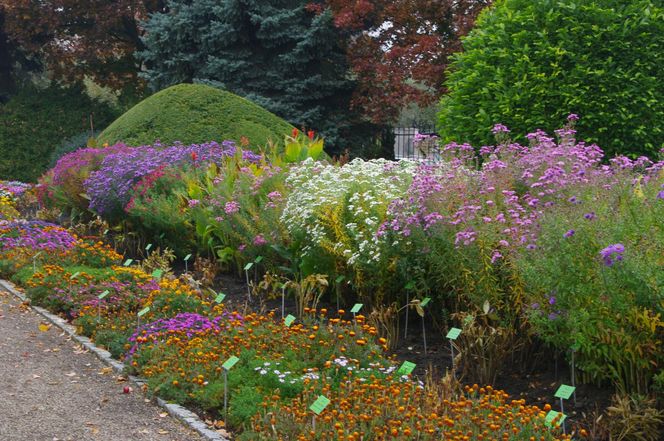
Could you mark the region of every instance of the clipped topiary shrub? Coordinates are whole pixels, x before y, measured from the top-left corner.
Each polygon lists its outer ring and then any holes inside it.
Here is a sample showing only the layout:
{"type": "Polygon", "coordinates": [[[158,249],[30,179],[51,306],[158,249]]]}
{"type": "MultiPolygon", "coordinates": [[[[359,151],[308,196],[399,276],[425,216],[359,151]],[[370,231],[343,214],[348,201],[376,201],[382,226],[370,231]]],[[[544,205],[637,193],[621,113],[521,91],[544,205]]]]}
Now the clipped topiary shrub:
{"type": "Polygon", "coordinates": [[[293,127],[280,118],[257,105],[234,94],[201,84],[180,84],[163,90],[142,101],[121,116],[102,132],[99,137],[99,143],[110,143],[123,142],[129,145],[148,145],[159,139],[164,145],[179,141],[185,144],[201,143],[216,140],[220,141],[230,139],[237,141],[243,136],[248,138],[252,146],[262,146],[270,139],[276,142],[282,141],[285,134],[290,133],[293,127]]]}
{"type": "Polygon", "coordinates": [[[492,142],[491,129],[495,123],[504,123],[515,133],[527,133],[539,127],[551,133],[571,111],[582,116],[577,126],[581,139],[599,144],[609,156],[618,153],[654,156],[664,145],[664,12],[661,1],[647,0],[624,1],[620,0],[585,1],[567,0],[498,0],[495,5],[481,14],[474,29],[464,41],[464,52],[455,56],[447,82],[449,94],[442,99],[439,115],[439,129],[444,140],[468,142],[478,146],[492,142]]]}
{"type": "Polygon", "coordinates": [[[0,104],[0,174],[3,178],[34,182],[51,164],[53,151],[66,139],[90,129],[89,117],[92,113],[95,126],[104,127],[118,115],[114,108],[90,99],[79,86],[64,88],[54,85],[44,89],[32,87],[23,88],[5,104],[0,104]]]}

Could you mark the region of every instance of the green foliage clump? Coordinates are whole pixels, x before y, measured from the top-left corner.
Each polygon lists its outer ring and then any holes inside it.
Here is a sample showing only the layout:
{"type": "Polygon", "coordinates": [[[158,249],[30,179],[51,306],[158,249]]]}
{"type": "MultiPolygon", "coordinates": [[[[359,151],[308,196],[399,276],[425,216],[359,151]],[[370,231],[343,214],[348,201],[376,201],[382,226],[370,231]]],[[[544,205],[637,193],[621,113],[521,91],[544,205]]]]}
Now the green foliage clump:
{"type": "Polygon", "coordinates": [[[116,110],[108,105],[99,103],[91,99],[78,87],[62,88],[56,85],[43,89],[29,87],[23,88],[5,104],[0,104],[0,174],[3,178],[34,182],[50,165],[52,151],[66,139],[90,129],[89,117],[93,113],[94,126],[105,126],[117,116],[116,110]]]}
{"type": "Polygon", "coordinates": [[[622,391],[644,394],[649,392],[656,375],[664,362],[664,350],[659,342],[664,335],[664,274],[662,270],[664,251],[664,231],[661,220],[664,215],[664,203],[658,195],[664,182],[660,177],[634,187],[628,175],[618,176],[611,192],[600,186],[587,187],[573,194],[582,203],[568,203],[549,213],[541,221],[541,234],[537,249],[524,252],[518,256],[517,264],[532,302],[529,308],[529,320],[541,339],[560,350],[575,348],[577,365],[584,381],[609,381],[622,391]]]}
{"type": "Polygon", "coordinates": [[[280,142],[286,134],[291,132],[292,126],[283,120],[257,105],[234,94],[201,84],[180,84],[161,91],[140,102],[116,120],[99,135],[99,143],[114,143],[123,142],[129,145],[148,145],[159,139],[164,145],[178,141],[189,144],[232,139],[239,142],[242,137],[248,138],[252,145],[262,146],[269,140],[280,142]]]}
{"type": "Polygon", "coordinates": [[[490,128],[496,123],[503,123],[517,133],[527,133],[537,128],[552,132],[568,113],[573,112],[583,117],[577,127],[582,139],[599,144],[610,156],[617,153],[652,156],[664,146],[664,11],[661,2],[650,0],[624,1],[612,0],[581,2],[570,0],[502,0],[481,14],[474,29],[464,41],[464,52],[455,56],[447,82],[449,94],[442,99],[439,120],[440,133],[445,141],[469,142],[474,145],[485,145],[491,142],[490,128]]]}

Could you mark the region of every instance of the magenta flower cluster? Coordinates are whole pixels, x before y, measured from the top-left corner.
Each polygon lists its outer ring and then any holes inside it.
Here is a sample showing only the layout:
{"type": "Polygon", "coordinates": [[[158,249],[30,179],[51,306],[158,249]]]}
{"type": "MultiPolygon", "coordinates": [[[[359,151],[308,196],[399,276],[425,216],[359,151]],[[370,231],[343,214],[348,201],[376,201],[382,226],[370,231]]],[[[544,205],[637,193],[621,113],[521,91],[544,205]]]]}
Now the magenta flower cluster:
{"type": "MultiPolygon", "coordinates": [[[[387,220],[381,225],[377,235],[383,237],[388,234],[397,239],[410,237],[416,229],[426,235],[439,235],[443,229],[448,231],[456,247],[469,246],[481,239],[483,243],[493,244],[492,263],[501,260],[507,247],[522,247],[529,251],[537,249],[539,221],[547,211],[559,209],[567,204],[583,204],[573,192],[584,186],[600,186],[608,191],[623,178],[625,170],[640,172],[645,183],[664,168],[664,162],[654,162],[644,157],[633,159],[622,156],[611,159],[608,164],[603,163],[604,153],[598,146],[575,141],[573,123],[579,117],[570,114],[568,125],[557,132],[558,141],[539,130],[528,135],[529,147],[506,140],[497,146],[484,146],[477,151],[467,144],[449,144],[441,149],[448,162],[437,165],[424,165],[418,168],[407,195],[392,202],[388,210],[387,220]]],[[[622,254],[612,247],[613,254],[604,259],[608,266],[622,254]]],[[[493,131],[502,136],[510,131],[507,127],[497,123],[493,131]]],[[[568,239],[576,234],[573,228],[561,234],[568,239]]],[[[593,220],[596,216],[594,212],[584,214],[585,220],[593,220]]]]}
{"type": "MultiPolygon", "coordinates": [[[[101,215],[111,215],[115,213],[120,213],[130,200],[132,189],[145,176],[164,166],[180,166],[184,165],[197,166],[212,162],[219,163],[225,158],[235,155],[237,151],[235,145],[232,141],[225,141],[221,144],[213,142],[185,146],[177,143],[171,146],[163,146],[157,143],[152,146],[132,147],[122,146],[104,157],[98,169],[92,172],[84,184],[86,192],[90,199],[90,208],[101,215]]],[[[248,151],[242,150],[242,156],[246,161],[255,162],[260,161],[260,156],[248,151]]]]}

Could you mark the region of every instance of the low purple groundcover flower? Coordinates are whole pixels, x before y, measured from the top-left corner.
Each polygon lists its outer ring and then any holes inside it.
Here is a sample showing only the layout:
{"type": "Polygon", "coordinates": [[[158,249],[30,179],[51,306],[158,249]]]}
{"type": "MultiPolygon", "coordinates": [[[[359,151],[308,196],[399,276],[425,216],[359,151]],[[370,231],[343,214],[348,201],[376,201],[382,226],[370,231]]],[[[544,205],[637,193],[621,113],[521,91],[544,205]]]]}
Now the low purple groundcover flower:
{"type": "Polygon", "coordinates": [[[1,221],[0,224],[0,249],[27,248],[31,248],[37,250],[64,250],[73,248],[77,240],[73,235],[63,228],[52,223],[36,220],[17,220],[13,221],[1,221]]]}
{"type": "Polygon", "coordinates": [[[575,234],[575,230],[571,229],[564,233],[564,237],[567,238],[571,237],[575,234]]]}
{"type": "Polygon", "coordinates": [[[210,331],[208,330],[221,331],[228,328],[227,324],[234,321],[244,321],[243,316],[237,313],[232,313],[224,312],[223,315],[212,318],[195,313],[179,313],[175,317],[160,319],[144,325],[128,339],[132,346],[127,355],[128,359],[137,351],[139,344],[137,340],[138,335],[145,337],[154,342],[160,342],[174,333],[184,333],[188,338],[210,331]]]}
{"type": "Polygon", "coordinates": [[[610,267],[617,261],[622,261],[625,249],[624,245],[620,243],[616,243],[608,246],[600,251],[600,255],[603,260],[605,265],[610,267]]]}

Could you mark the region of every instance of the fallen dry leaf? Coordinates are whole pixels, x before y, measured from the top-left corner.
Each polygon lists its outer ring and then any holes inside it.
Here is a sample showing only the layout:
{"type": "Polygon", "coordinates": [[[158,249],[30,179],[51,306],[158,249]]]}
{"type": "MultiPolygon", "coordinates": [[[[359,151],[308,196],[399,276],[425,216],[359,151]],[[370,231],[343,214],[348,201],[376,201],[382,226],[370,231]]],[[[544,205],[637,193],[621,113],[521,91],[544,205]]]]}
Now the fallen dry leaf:
{"type": "Polygon", "coordinates": [[[38,325],[38,329],[42,332],[47,332],[50,328],[51,326],[45,323],[41,323],[38,325]]]}
{"type": "Polygon", "coordinates": [[[160,434],[164,435],[169,433],[169,431],[163,429],[159,429],[158,432],[160,434]]]}

